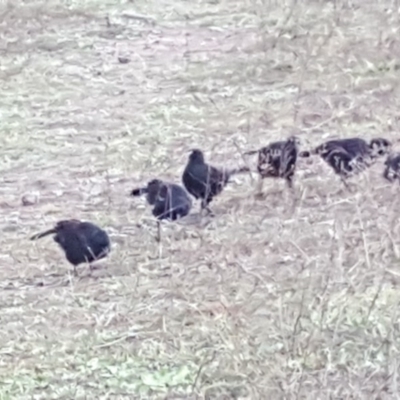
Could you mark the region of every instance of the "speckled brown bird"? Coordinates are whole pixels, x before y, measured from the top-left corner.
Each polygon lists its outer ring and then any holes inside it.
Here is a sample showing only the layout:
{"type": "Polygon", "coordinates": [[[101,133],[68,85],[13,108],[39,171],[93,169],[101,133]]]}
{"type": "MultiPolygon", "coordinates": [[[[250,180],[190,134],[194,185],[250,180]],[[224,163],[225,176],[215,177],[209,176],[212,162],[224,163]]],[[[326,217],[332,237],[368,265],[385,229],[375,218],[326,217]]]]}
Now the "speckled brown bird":
{"type": "Polygon", "coordinates": [[[397,179],[400,184],[400,153],[394,153],[390,155],[389,155],[385,162],[385,167],[383,175],[385,179],[389,181],[389,182],[393,182],[397,179]]]}
{"type": "Polygon", "coordinates": [[[258,191],[261,193],[263,181],[266,178],[281,178],[285,179],[289,188],[293,188],[293,180],[295,172],[300,142],[299,138],[295,136],[291,136],[286,140],[273,142],[268,145],[257,150],[255,150],[244,153],[246,155],[258,154],[257,169],[260,179],[258,191]]]}
{"type": "Polygon", "coordinates": [[[206,163],[203,152],[198,149],[193,149],[190,154],[188,161],[183,173],[182,178],[183,183],[188,192],[197,199],[201,199],[201,210],[205,209],[209,214],[213,214],[209,207],[209,205],[213,198],[221,193],[233,175],[249,171],[249,167],[243,167],[231,169],[224,169],[215,167],[206,163]]]}
{"type": "Polygon", "coordinates": [[[392,145],[390,141],[384,138],[374,138],[369,143],[360,138],[350,138],[346,139],[342,139],[330,140],[321,144],[311,151],[300,152],[299,156],[304,157],[308,157],[313,154],[320,155],[323,160],[331,166],[336,174],[339,175],[345,186],[348,187],[346,180],[350,177],[360,173],[368,168],[377,161],[378,158],[388,154],[392,145]]]}
{"type": "Polygon", "coordinates": [[[107,256],[111,250],[110,239],[105,231],[94,224],[89,222],[84,222],[74,219],[59,221],[53,228],[34,235],[29,239],[36,240],[51,234],[55,234],[53,239],[64,251],[66,258],[74,267],[75,275],[77,266],[82,263],[91,263],[107,256]]]}

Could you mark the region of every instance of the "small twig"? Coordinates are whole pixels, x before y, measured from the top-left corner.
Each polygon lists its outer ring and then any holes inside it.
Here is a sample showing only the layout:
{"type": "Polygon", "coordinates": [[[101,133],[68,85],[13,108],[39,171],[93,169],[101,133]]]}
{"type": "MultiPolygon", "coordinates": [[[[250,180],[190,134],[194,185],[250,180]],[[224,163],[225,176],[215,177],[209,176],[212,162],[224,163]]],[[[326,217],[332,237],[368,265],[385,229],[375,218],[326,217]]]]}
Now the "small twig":
{"type": "Polygon", "coordinates": [[[157,224],[157,228],[156,241],[159,243],[161,243],[161,223],[158,219],[156,223],[157,224]]]}
{"type": "Polygon", "coordinates": [[[360,208],[358,202],[356,207],[360,226],[362,241],[363,239],[363,244],[366,261],[368,269],[371,269],[371,265],[368,248],[367,237],[366,239],[365,229],[361,214],[360,208]]]}
{"type": "Polygon", "coordinates": [[[311,48],[308,42],[307,45],[307,51],[305,59],[303,62],[303,64],[300,77],[298,86],[298,90],[294,103],[293,108],[294,106],[293,124],[295,125],[297,121],[298,111],[299,101],[301,96],[303,92],[303,87],[304,83],[305,75],[307,71],[308,64],[311,58],[311,48]]]}
{"type": "Polygon", "coordinates": [[[219,112],[221,112],[221,110],[216,103],[211,97],[212,96],[208,96],[209,101],[210,101],[219,112]]]}
{"type": "Polygon", "coordinates": [[[297,332],[297,328],[303,315],[303,311],[305,296],[305,289],[304,287],[302,294],[299,313],[297,317],[293,328],[292,339],[292,352],[294,352],[295,341],[295,337],[297,332]]]}
{"type": "Polygon", "coordinates": [[[249,168],[249,171],[248,171],[252,184],[254,183],[254,179],[252,175],[250,166],[249,166],[248,162],[245,157],[244,154],[240,148],[240,147],[236,141],[237,140],[233,140],[233,143],[241,157],[246,166],[249,168]]]}
{"type": "Polygon", "coordinates": [[[195,379],[192,385],[192,392],[196,391],[195,390],[199,379],[202,371],[204,367],[214,361],[215,358],[217,353],[215,350],[209,360],[206,359],[201,363],[196,375],[195,379]]]}
{"type": "Polygon", "coordinates": [[[309,63],[312,58],[316,59],[319,55],[321,50],[329,41],[333,37],[334,27],[332,27],[328,34],[317,48],[314,55],[312,53],[312,48],[307,41],[307,50],[305,58],[303,64],[300,77],[300,81],[298,87],[298,92],[296,98],[294,102],[294,116],[293,121],[295,125],[298,115],[298,104],[303,91],[304,80],[306,72],[307,72],[309,63]]]}
{"type": "Polygon", "coordinates": [[[250,275],[256,278],[256,280],[262,282],[262,284],[265,286],[263,287],[267,287],[267,283],[264,278],[260,275],[245,268],[243,264],[239,262],[236,262],[236,263],[241,269],[245,274],[250,275]]]}
{"type": "Polygon", "coordinates": [[[150,17],[143,15],[138,14],[136,13],[128,12],[124,12],[120,15],[123,17],[130,19],[141,21],[151,25],[154,26],[156,25],[156,20],[150,17]]]}
{"type": "MultiPolygon", "coordinates": [[[[110,213],[112,209],[112,198],[111,194],[112,190],[112,186],[110,177],[109,166],[109,152],[108,139],[107,137],[105,141],[104,139],[104,150],[105,170],[105,181],[107,189],[107,190],[106,194],[108,203],[107,204],[107,209],[108,213],[110,213]]],[[[98,137],[99,141],[103,141],[101,137],[98,137]]]]}
{"type": "Polygon", "coordinates": [[[386,272],[386,268],[383,272],[382,277],[379,284],[378,288],[373,298],[368,310],[367,315],[367,320],[368,320],[373,309],[380,294],[382,290],[383,284],[385,278],[386,272]]]}
{"type": "Polygon", "coordinates": [[[277,35],[275,38],[274,42],[272,44],[272,48],[274,49],[276,47],[277,43],[280,38],[284,33],[287,25],[292,17],[296,9],[297,1],[298,0],[293,0],[292,3],[290,10],[280,27],[277,35]]]}
{"type": "Polygon", "coordinates": [[[121,336],[111,341],[95,346],[93,346],[97,349],[103,348],[110,347],[116,344],[124,341],[131,338],[135,338],[138,336],[134,334],[127,334],[122,336],[121,336]]]}
{"type": "Polygon", "coordinates": [[[310,258],[306,252],[294,241],[292,240],[290,240],[290,243],[304,256],[307,262],[308,264],[310,260],[310,258]]]}

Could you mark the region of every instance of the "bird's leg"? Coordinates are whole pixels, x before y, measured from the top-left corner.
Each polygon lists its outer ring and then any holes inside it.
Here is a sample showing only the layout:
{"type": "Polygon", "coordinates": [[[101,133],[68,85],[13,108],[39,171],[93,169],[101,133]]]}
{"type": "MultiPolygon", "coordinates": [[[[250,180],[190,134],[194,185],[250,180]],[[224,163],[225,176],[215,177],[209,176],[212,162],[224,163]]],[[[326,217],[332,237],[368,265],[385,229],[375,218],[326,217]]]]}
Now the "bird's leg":
{"type": "Polygon", "coordinates": [[[255,197],[260,199],[264,197],[263,191],[263,187],[264,179],[261,175],[258,175],[258,181],[256,186],[256,190],[255,197]]]}
{"type": "MultiPolygon", "coordinates": [[[[91,261],[90,263],[87,257],[86,259],[86,263],[88,264],[90,273],[91,275],[94,269],[95,269],[91,263],[91,261]]],[[[95,262],[96,258],[91,248],[89,247],[91,246],[87,246],[87,249],[91,255],[93,260],[94,260],[95,262]]]]}
{"type": "Polygon", "coordinates": [[[159,244],[161,241],[161,223],[158,219],[157,222],[157,231],[156,240],[159,244]]]}
{"type": "Polygon", "coordinates": [[[214,217],[215,215],[213,211],[207,206],[205,209],[207,210],[209,216],[214,217]]]}
{"type": "Polygon", "coordinates": [[[341,176],[341,180],[345,187],[348,191],[352,191],[350,189],[350,187],[348,183],[345,178],[346,177],[341,176]]]}
{"type": "Polygon", "coordinates": [[[204,215],[203,214],[204,208],[204,201],[202,198],[200,205],[200,216],[204,215]]]}
{"type": "Polygon", "coordinates": [[[289,188],[289,189],[293,190],[294,186],[293,188],[293,178],[292,176],[288,176],[286,179],[287,185],[289,188]]]}
{"type": "Polygon", "coordinates": [[[208,203],[208,199],[202,199],[201,204],[201,216],[203,212],[203,210],[207,211],[207,214],[211,216],[214,216],[214,214],[210,208],[209,209],[208,203]]]}
{"type": "Polygon", "coordinates": [[[77,277],[78,275],[77,269],[76,265],[73,266],[74,270],[74,276],[77,277]]]}
{"type": "Polygon", "coordinates": [[[300,199],[299,196],[299,191],[294,189],[293,179],[293,175],[287,177],[286,180],[289,190],[289,194],[291,198],[292,202],[292,213],[294,213],[298,205],[300,199]]]}
{"type": "Polygon", "coordinates": [[[291,176],[286,176],[285,181],[286,179],[286,183],[291,194],[294,198],[295,201],[296,199],[293,181],[293,175],[289,175],[291,176]]]}
{"type": "Polygon", "coordinates": [[[347,193],[354,194],[356,190],[357,192],[357,187],[355,183],[351,184],[344,179],[346,178],[343,178],[342,181],[345,187],[344,189],[347,193]]]}
{"type": "Polygon", "coordinates": [[[259,177],[257,187],[257,192],[258,194],[262,194],[263,188],[264,179],[260,174],[259,177]]]}

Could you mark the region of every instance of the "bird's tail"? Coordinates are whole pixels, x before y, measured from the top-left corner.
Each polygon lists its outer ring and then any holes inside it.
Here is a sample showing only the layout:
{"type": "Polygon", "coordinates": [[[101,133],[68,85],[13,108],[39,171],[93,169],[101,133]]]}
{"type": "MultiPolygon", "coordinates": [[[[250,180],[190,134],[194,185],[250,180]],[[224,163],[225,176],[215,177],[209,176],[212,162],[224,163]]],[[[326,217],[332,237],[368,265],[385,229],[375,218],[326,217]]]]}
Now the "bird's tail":
{"type": "Polygon", "coordinates": [[[144,194],[147,194],[148,192],[148,188],[146,187],[144,188],[136,188],[131,191],[131,196],[140,196],[144,194]]]}
{"type": "Polygon", "coordinates": [[[245,152],[244,151],[243,155],[253,155],[259,153],[259,150],[253,150],[245,152]]]}
{"type": "Polygon", "coordinates": [[[36,240],[48,235],[53,234],[57,232],[57,230],[56,228],[52,228],[52,229],[47,230],[43,232],[39,233],[36,234],[31,237],[30,240],[36,240]]]}
{"type": "MultiPolygon", "coordinates": [[[[283,145],[279,159],[279,176],[283,177],[285,178],[289,176],[293,173],[296,166],[296,161],[299,154],[297,143],[294,140],[290,139],[283,145]]],[[[308,155],[303,155],[306,156],[308,155]]]]}

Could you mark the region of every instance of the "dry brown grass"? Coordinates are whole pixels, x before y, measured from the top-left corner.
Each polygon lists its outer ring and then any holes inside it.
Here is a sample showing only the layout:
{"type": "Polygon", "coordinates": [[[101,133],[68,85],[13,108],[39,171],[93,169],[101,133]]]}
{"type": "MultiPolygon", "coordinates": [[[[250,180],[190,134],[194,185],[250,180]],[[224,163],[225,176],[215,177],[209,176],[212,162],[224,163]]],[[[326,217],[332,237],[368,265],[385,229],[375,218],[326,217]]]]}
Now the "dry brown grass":
{"type": "Polygon", "coordinates": [[[164,228],[161,248],[154,241],[155,227],[142,203],[128,198],[129,189],[163,171],[164,177],[179,181],[188,152],[194,145],[204,149],[215,165],[221,163],[232,149],[236,156],[232,163],[242,162],[235,143],[245,150],[287,135],[293,129],[302,129],[301,138],[313,145],[325,138],[358,135],[396,137],[399,127],[399,4],[395,1],[315,1],[289,2],[226,0],[188,2],[183,0],[95,1],[78,2],[9,0],[0,4],[0,96],[1,186],[0,399],[137,399],[394,399],[399,397],[399,215],[398,190],[382,181],[380,163],[354,182],[359,186],[354,194],[341,192],[341,183],[322,162],[300,162],[296,185],[300,203],[294,211],[280,182],[267,183],[268,201],[254,200],[254,185],[247,175],[239,178],[212,204],[217,216],[209,225],[174,224],[164,228]],[[44,239],[36,245],[26,240],[29,235],[69,216],[90,220],[106,226],[114,242],[112,254],[91,277],[83,266],[80,278],[69,277],[70,268],[56,244],[44,239]],[[20,205],[23,194],[37,195],[40,201],[30,206],[20,205]],[[118,56],[131,58],[128,64],[119,64],[118,56]]]}

